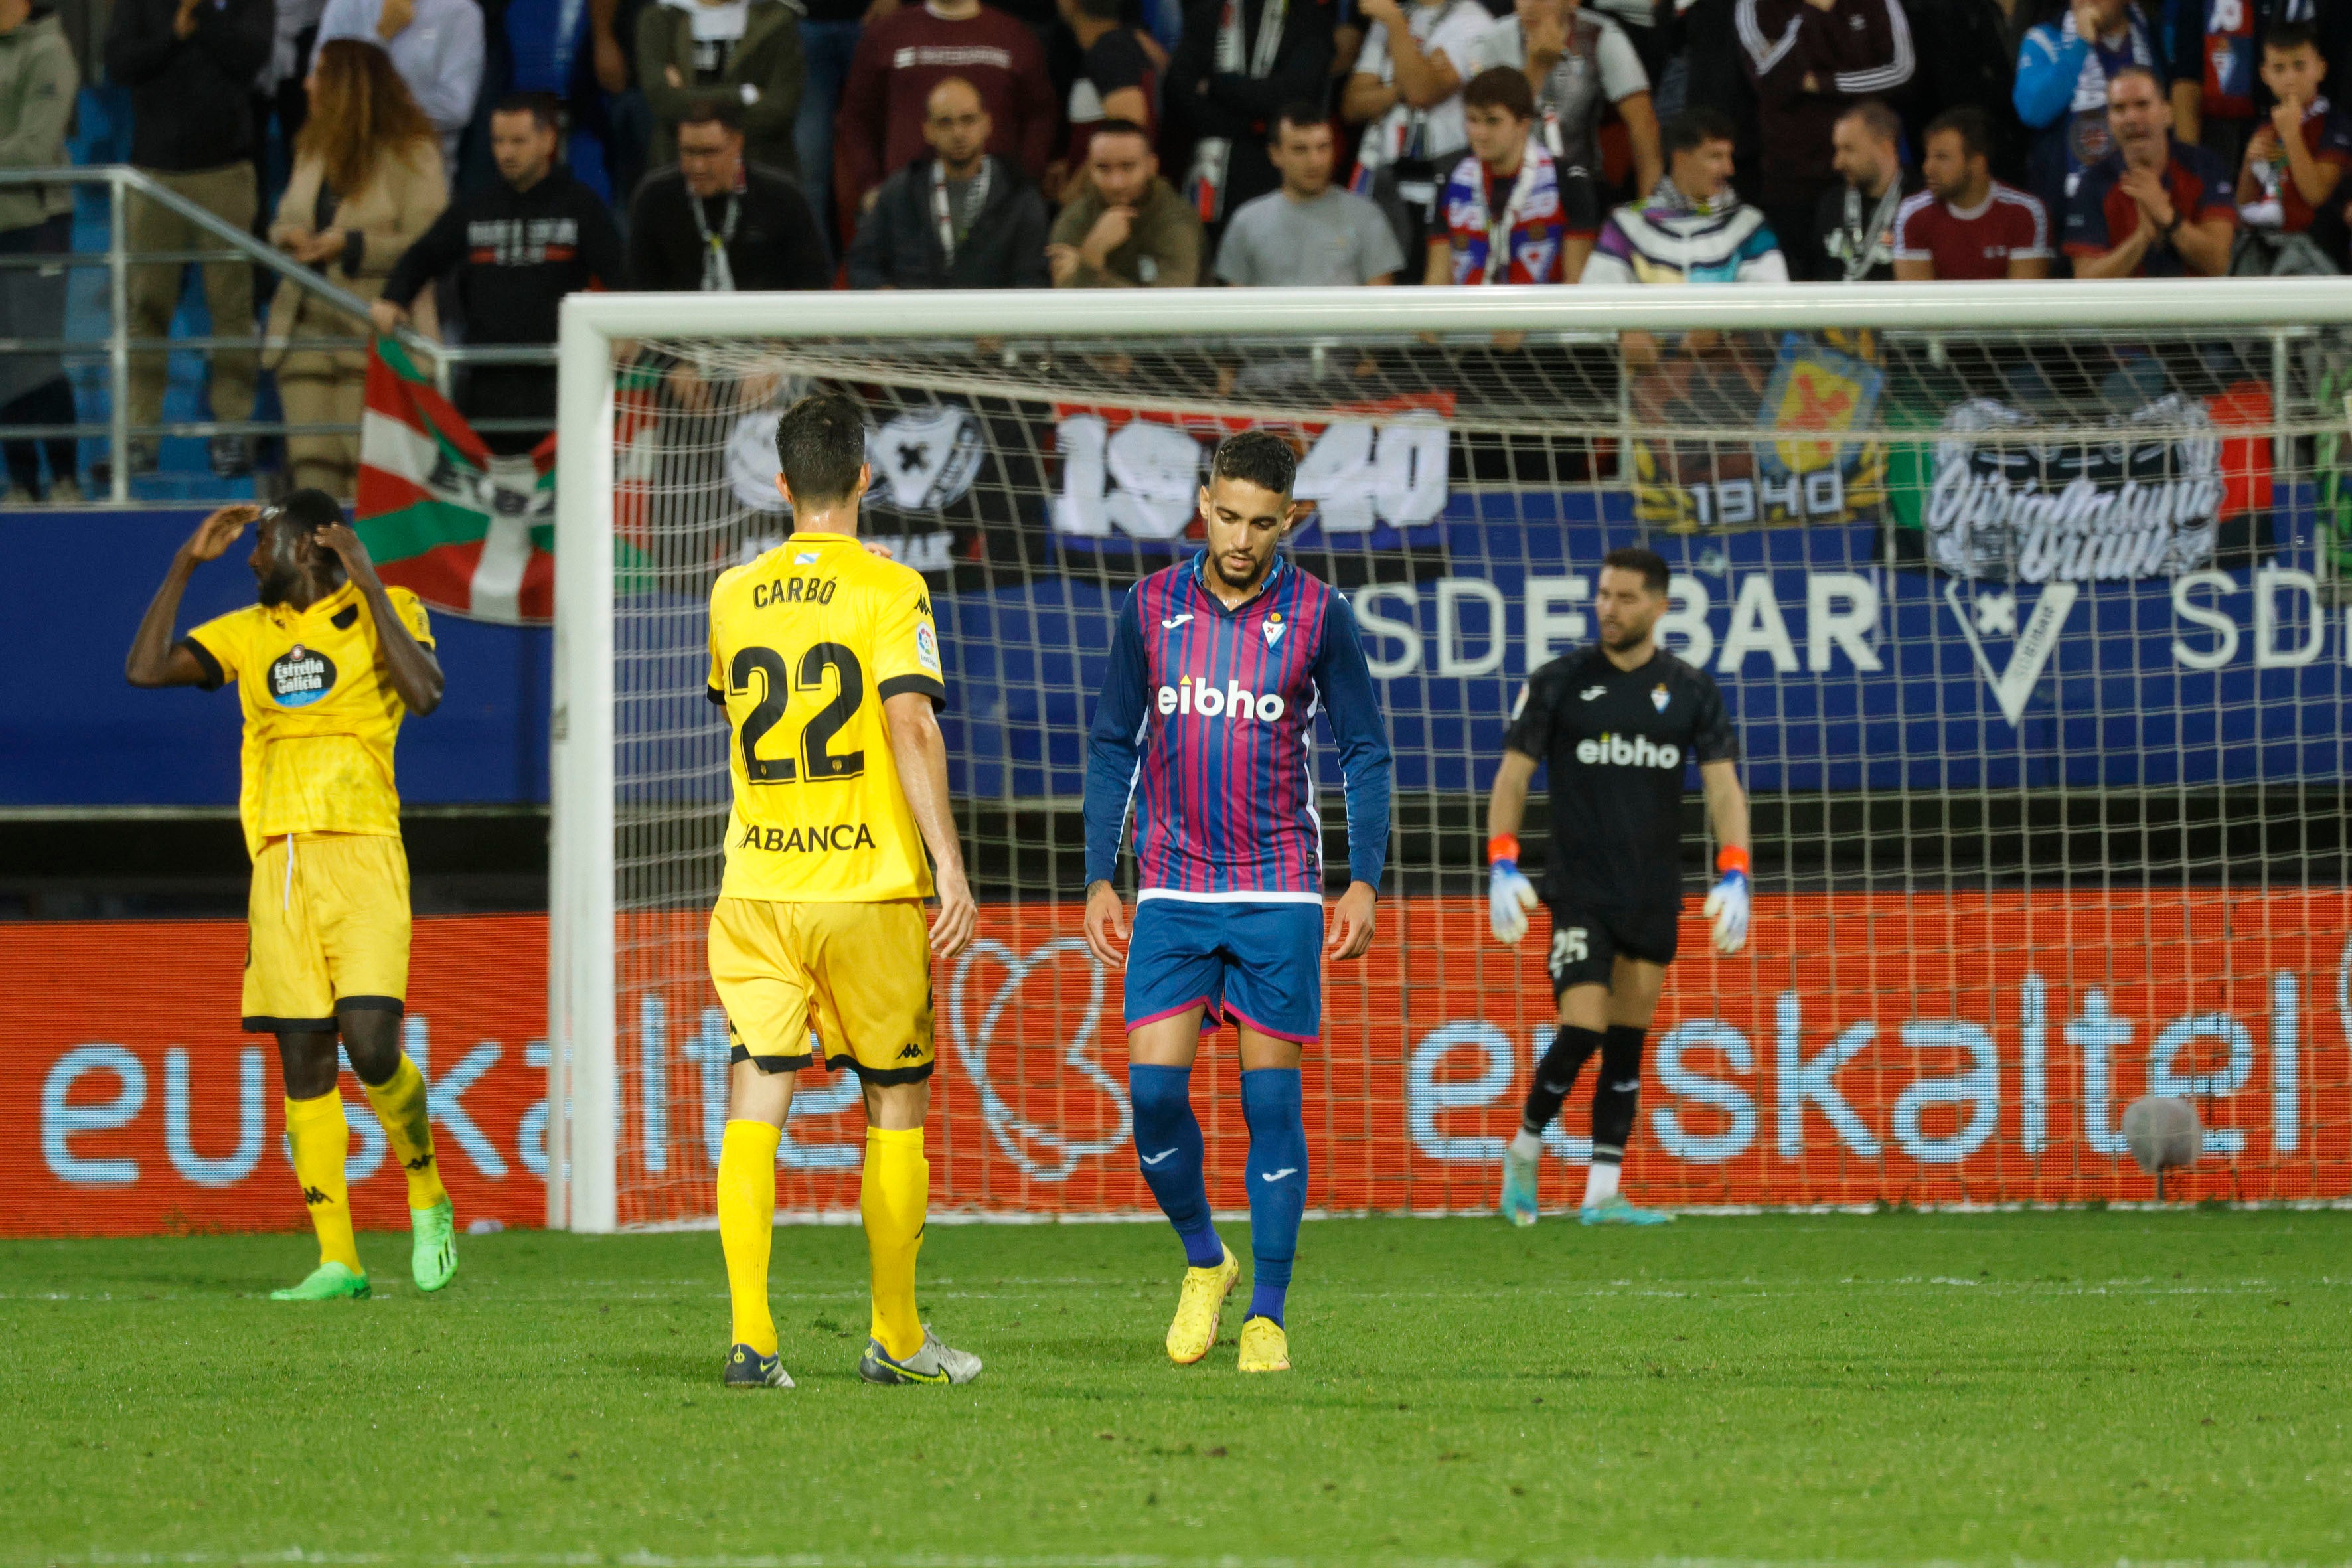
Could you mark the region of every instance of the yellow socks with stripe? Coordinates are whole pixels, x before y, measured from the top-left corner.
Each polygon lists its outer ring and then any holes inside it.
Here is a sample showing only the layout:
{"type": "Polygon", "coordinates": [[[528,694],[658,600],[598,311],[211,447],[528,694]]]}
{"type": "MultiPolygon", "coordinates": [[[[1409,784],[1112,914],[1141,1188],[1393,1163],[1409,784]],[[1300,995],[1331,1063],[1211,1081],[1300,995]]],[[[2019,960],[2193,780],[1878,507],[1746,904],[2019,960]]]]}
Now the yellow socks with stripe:
{"type": "Polygon", "coordinates": [[[395,1074],[382,1085],[363,1085],[368,1098],[406,1174],[410,1209],[426,1209],[446,1201],[448,1195],[438,1174],[431,1131],[426,1084],[413,1060],[403,1052],[395,1074]]]}
{"type": "Polygon", "coordinates": [[[924,1336],[915,1300],[914,1279],[927,1212],[929,1172],[922,1129],[887,1130],[868,1127],[861,1189],[861,1210],[869,1244],[872,1306],[871,1335],[891,1357],[904,1360],[921,1351],[924,1336]]]}
{"type": "Polygon", "coordinates": [[[351,1134],[339,1093],[332,1091],[312,1100],[285,1101],[287,1129],[296,1172],[320,1247],[320,1263],[340,1263],[357,1274],[365,1273],[358,1255],[348,1201],[344,1165],[351,1134]]]}
{"type": "Polygon", "coordinates": [[[757,1120],[729,1120],[725,1125],[716,1184],[716,1205],[732,1306],[732,1343],[746,1344],[761,1356],[776,1355],[778,1343],[768,1297],[780,1129],[757,1120]]]}

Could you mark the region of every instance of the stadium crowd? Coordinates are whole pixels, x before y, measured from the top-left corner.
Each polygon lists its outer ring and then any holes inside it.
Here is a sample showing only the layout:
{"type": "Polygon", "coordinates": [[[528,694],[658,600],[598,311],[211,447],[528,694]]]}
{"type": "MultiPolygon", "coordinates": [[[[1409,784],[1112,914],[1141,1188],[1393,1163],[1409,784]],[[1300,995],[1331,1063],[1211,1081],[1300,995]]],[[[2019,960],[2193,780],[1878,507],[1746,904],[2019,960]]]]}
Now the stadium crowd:
{"type": "MultiPolygon", "coordinates": [[[[2316,0],[0,0],[0,168],[63,163],[78,90],[88,82],[128,109],[130,163],[371,301],[380,330],[406,322],[479,344],[551,342],[560,298],[585,287],[666,289],[1538,284],[2252,275],[2347,269],[2352,121],[2327,95],[2352,68],[2352,5],[2316,0]]],[[[362,355],[285,347],[317,307],[278,289],[261,352],[211,354],[213,417],[245,419],[268,369],[294,423],[357,421],[362,355]]],[[[163,338],[188,285],[200,285],[222,337],[256,312],[252,268],[162,261],[131,269],[131,334],[163,338]]],[[[0,187],[0,253],[70,248],[69,190],[0,187]]],[[[463,405],[478,419],[552,416],[552,371],[505,366],[469,376],[463,405]]],[[[0,424],[66,423],[73,397],[52,362],[19,353],[0,381],[0,424]]],[[[349,494],[354,441],[311,436],[289,444],[296,481],[349,494]]],[[[187,250],[203,237],[160,205],[133,201],[127,236],[134,253],[187,250]]],[[[20,336],[63,306],[63,285],[10,269],[7,312],[20,336]]],[[[153,353],[134,358],[129,396],[134,424],[157,420],[166,368],[153,353]]],[[[41,494],[37,444],[8,443],[11,500],[41,494]]],[[[230,435],[211,443],[217,473],[245,472],[251,443],[230,435]]],[[[75,492],[54,450],[55,497],[75,492]]]]}

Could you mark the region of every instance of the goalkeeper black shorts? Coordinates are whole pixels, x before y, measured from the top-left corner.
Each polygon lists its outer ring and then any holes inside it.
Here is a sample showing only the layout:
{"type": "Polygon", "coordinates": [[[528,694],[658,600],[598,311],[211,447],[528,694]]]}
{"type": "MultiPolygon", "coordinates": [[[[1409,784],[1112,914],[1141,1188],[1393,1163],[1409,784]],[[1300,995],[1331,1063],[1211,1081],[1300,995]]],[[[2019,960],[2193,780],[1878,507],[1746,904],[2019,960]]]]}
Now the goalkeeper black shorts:
{"type": "Polygon", "coordinates": [[[1570,897],[1546,898],[1553,926],[1547,962],[1556,998],[1574,986],[1612,984],[1615,959],[1621,955],[1666,965],[1676,956],[1680,906],[1662,904],[1646,908],[1601,904],[1570,897]]]}

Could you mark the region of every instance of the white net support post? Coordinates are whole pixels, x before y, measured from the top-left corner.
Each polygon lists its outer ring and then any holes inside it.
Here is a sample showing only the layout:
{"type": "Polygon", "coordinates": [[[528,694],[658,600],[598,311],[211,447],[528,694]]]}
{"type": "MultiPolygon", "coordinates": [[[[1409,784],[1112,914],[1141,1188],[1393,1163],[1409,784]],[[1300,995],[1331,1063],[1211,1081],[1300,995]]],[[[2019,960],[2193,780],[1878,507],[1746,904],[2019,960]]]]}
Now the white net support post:
{"type": "MultiPolygon", "coordinates": [[[[1759,933],[1748,955],[1715,961],[1685,924],[1626,1182],[1664,1202],[1978,1201],[2133,1195],[2116,1172],[2123,1099],[2161,1089],[2199,1102],[2221,1195],[2341,1196],[2352,1164],[2352,958],[2343,894],[2346,678],[2352,639],[2336,566],[2352,546],[2345,401],[2352,384],[2352,288],[2338,279],[1645,289],[1470,289],[572,296],[562,315],[551,854],[549,1224],[582,1231],[705,1221],[723,1106],[725,1033],[702,973],[702,926],[718,885],[728,737],[703,699],[703,606],[711,577],[790,529],[764,489],[759,416],[808,385],[849,389],[873,416],[877,521],[939,598],[958,816],[985,906],[981,942],[940,974],[933,1207],[989,1214],[1105,1213],[1145,1204],[1128,1151],[1116,977],[1089,970],[1075,934],[1077,764],[1108,618],[1124,584],[1181,550],[1200,461],[1218,432],[1255,421],[1300,433],[1311,563],[1351,595],[1399,746],[1398,810],[1381,943],[1362,970],[1328,972],[1323,1060],[1308,1087],[1318,1206],[1452,1213],[1492,1206],[1493,1165],[1551,1008],[1538,952],[1486,941],[1478,843],[1503,710],[1539,656],[1591,636],[1582,605],[1602,547],[1651,542],[1675,568],[1668,645],[1715,674],[1744,731],[1757,821],[1759,933]],[[654,383],[683,365],[707,401],[654,383]]],[[[855,1208],[854,1086],[809,1078],[782,1147],[786,1211],[855,1208]]],[[[1228,1085],[1195,1078],[1213,1142],[1239,1146],[1228,1085]]],[[[1572,1105],[1554,1148],[1584,1157],[1572,1105]]]]}

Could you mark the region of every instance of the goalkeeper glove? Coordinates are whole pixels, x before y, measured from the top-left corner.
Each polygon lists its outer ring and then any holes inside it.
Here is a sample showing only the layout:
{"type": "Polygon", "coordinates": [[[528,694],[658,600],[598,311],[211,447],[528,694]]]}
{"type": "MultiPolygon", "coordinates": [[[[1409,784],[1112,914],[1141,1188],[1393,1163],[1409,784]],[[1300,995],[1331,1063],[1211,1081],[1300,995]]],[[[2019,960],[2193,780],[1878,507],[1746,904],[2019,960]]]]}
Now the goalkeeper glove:
{"type": "Polygon", "coordinates": [[[1528,928],[1528,915],[1539,902],[1534,886],[1517,868],[1518,842],[1513,835],[1499,835],[1489,841],[1490,878],[1490,930],[1497,942],[1513,945],[1522,940],[1528,928]]]}
{"type": "Polygon", "coordinates": [[[1719,852],[1717,864],[1721,878],[1706,899],[1702,911],[1711,923],[1714,944],[1718,953],[1732,954],[1740,952],[1746,943],[1749,914],[1748,855],[1745,850],[1727,847],[1719,852]]]}

